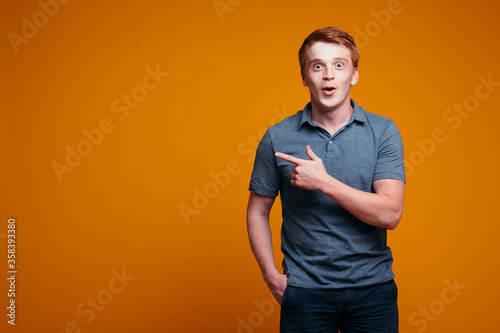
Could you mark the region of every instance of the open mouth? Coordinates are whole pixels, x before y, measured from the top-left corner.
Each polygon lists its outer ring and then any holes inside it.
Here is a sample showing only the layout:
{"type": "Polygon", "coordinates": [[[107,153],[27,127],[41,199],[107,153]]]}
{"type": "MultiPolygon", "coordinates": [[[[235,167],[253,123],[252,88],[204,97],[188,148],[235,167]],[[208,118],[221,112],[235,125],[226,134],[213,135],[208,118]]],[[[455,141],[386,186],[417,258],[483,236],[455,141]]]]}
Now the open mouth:
{"type": "Polygon", "coordinates": [[[335,91],[335,88],[333,87],[326,87],[322,89],[324,94],[330,96],[328,95],[333,95],[335,91]]]}

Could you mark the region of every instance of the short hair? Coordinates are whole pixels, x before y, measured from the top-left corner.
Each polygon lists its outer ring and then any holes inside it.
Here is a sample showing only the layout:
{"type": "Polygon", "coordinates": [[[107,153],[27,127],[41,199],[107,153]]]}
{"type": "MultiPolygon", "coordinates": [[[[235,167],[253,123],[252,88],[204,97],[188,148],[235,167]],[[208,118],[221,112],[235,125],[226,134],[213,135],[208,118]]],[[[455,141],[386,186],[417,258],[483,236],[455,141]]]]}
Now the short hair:
{"type": "Polygon", "coordinates": [[[304,41],[299,51],[299,61],[301,69],[301,73],[304,73],[305,68],[306,54],[312,45],[317,42],[321,42],[334,43],[339,44],[345,47],[350,51],[352,63],[354,68],[358,67],[360,53],[357,47],[353,38],[347,33],[337,28],[333,27],[326,27],[321,29],[318,29],[311,33],[304,41]]]}

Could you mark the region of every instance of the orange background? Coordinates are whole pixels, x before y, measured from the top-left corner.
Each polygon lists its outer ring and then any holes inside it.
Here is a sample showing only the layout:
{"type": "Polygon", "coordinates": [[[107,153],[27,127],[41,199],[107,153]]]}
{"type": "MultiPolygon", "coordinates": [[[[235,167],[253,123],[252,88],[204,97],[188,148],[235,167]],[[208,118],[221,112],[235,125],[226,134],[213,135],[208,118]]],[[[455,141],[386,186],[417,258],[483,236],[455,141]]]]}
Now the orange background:
{"type": "MultiPolygon", "coordinates": [[[[14,216],[17,226],[16,326],[7,324],[8,286],[5,277],[0,284],[1,332],[278,332],[279,306],[272,302],[246,238],[245,214],[253,154],[265,127],[303,108],[309,97],[300,80],[297,52],[304,38],[315,29],[333,24],[356,36],[361,50],[360,79],[351,96],[367,110],[394,119],[403,135],[409,172],[404,215],[399,227],[389,233],[399,291],[401,332],[498,332],[499,223],[497,213],[499,118],[500,86],[485,87],[480,78],[500,83],[499,4],[493,1],[431,1],[427,0],[325,1],[202,0],[179,1],[65,1],[44,0],[40,1],[3,1],[0,20],[2,69],[1,106],[1,203],[0,250],[6,254],[7,219],[14,216]],[[53,164],[67,165],[68,146],[87,155],[58,177],[53,164]],[[465,103],[468,109],[460,115],[448,109],[465,103]],[[96,134],[90,147],[84,131],[96,134]],[[157,70],[163,74],[155,81],[149,72],[157,70]],[[124,273],[127,280],[121,283],[114,275],[124,273]]],[[[280,205],[272,213],[277,266],[282,261],[279,249],[280,205]]],[[[6,256],[1,254],[3,275],[7,270],[6,256]]]]}

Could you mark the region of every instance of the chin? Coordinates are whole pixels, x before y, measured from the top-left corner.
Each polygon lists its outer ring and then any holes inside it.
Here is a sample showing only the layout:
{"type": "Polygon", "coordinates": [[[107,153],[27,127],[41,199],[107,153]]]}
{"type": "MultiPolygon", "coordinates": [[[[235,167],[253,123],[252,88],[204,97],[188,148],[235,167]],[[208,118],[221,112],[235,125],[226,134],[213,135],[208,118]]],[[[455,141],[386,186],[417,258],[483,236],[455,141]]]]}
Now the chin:
{"type": "Polygon", "coordinates": [[[327,110],[333,110],[339,107],[341,105],[337,102],[333,101],[324,101],[326,102],[322,102],[318,103],[322,109],[327,110]]]}

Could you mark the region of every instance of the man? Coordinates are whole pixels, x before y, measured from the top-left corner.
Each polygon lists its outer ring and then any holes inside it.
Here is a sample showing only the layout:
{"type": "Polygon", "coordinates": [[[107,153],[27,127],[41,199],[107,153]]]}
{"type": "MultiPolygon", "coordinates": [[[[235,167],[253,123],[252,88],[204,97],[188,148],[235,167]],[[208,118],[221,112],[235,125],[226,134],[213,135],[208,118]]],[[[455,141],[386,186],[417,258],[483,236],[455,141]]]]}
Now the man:
{"type": "Polygon", "coordinates": [[[402,215],[405,180],[403,148],[399,131],[392,120],[367,112],[350,98],[350,88],[358,82],[358,69],[359,53],[352,37],[339,29],[329,27],[315,31],[307,37],[299,51],[299,59],[303,84],[309,88],[311,100],[303,110],[268,129],[258,147],[250,185],[250,195],[247,213],[247,225],[251,248],[257,260],[266,283],[281,307],[281,332],[398,332],[397,288],[393,280],[391,249],[386,245],[387,229],[395,229],[402,215]],[[271,209],[278,192],[281,196],[283,221],[281,233],[284,275],[275,268],[269,219],[271,209]]]}

